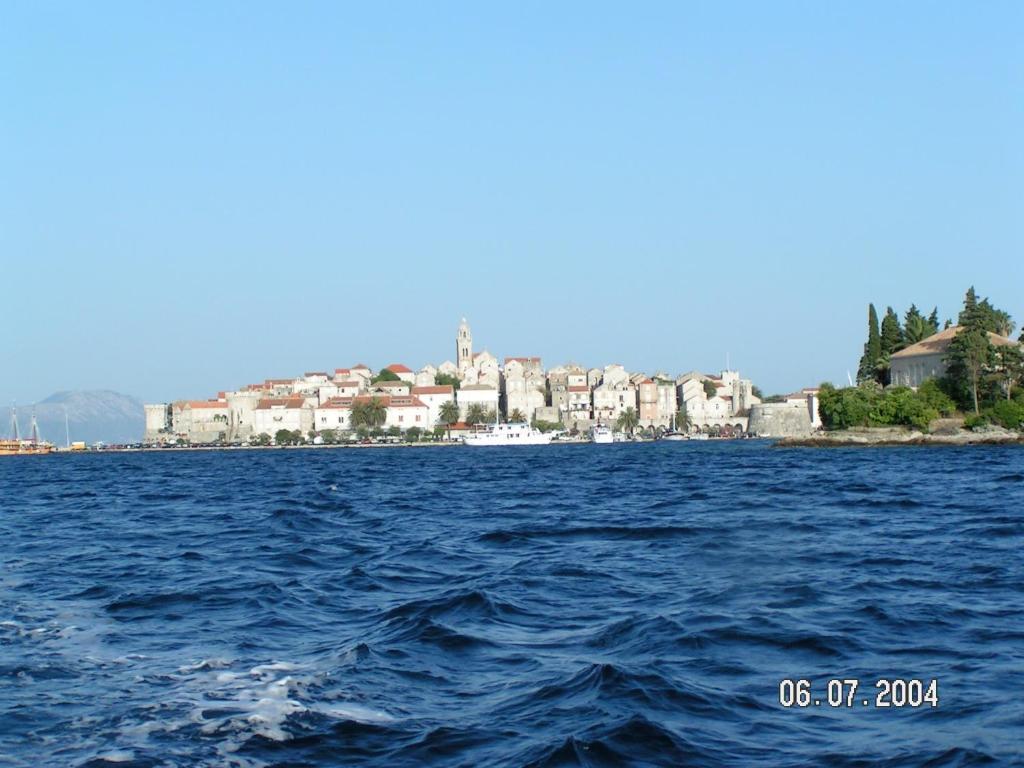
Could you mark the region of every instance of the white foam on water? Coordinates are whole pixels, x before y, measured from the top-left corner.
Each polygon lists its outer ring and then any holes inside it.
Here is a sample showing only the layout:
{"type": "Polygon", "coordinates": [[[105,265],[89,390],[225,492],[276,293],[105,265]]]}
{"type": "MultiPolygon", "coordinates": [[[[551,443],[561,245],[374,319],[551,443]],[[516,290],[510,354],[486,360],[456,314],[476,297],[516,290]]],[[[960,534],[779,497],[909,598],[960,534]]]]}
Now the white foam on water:
{"type": "Polygon", "coordinates": [[[125,750],[115,750],[95,755],[95,759],[113,763],[129,762],[135,759],[135,753],[125,750]]]}
{"type": "Polygon", "coordinates": [[[365,707],[355,704],[346,704],[342,706],[336,706],[329,708],[323,708],[319,710],[324,714],[341,719],[370,724],[387,723],[395,722],[396,718],[382,711],[365,707]]]}

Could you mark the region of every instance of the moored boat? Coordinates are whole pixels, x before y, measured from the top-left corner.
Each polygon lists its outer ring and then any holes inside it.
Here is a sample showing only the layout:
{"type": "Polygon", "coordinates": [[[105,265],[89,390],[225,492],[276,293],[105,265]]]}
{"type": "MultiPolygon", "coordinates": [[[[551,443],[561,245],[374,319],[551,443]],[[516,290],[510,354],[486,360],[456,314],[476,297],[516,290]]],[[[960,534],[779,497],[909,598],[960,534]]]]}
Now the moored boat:
{"type": "Polygon", "coordinates": [[[605,425],[598,424],[592,427],[590,433],[591,441],[596,444],[609,444],[614,442],[614,437],[612,429],[605,425]]]}
{"type": "Polygon", "coordinates": [[[52,444],[44,442],[39,442],[20,440],[0,440],[0,456],[21,455],[35,455],[48,454],[52,452],[53,448],[52,444]]]}
{"type": "Polygon", "coordinates": [[[486,430],[467,435],[462,439],[466,445],[474,446],[545,445],[551,443],[552,435],[544,433],[525,423],[507,423],[489,426],[486,430]]]}

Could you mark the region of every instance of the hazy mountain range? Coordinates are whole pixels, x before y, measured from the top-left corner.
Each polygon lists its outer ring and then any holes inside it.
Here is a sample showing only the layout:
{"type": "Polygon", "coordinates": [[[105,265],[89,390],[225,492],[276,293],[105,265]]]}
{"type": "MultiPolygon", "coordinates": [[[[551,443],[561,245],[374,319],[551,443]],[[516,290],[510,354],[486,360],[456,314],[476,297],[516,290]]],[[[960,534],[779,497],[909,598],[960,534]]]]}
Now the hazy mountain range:
{"type": "MultiPolygon", "coordinates": [[[[63,446],[66,438],[65,423],[65,410],[70,441],[118,443],[140,442],[144,432],[145,419],[142,402],[130,396],[107,390],[92,391],[72,391],[58,392],[35,405],[17,405],[17,415],[22,438],[29,438],[32,414],[35,413],[42,439],[63,446]]],[[[0,436],[12,437],[11,407],[5,406],[0,409],[0,436]]]]}

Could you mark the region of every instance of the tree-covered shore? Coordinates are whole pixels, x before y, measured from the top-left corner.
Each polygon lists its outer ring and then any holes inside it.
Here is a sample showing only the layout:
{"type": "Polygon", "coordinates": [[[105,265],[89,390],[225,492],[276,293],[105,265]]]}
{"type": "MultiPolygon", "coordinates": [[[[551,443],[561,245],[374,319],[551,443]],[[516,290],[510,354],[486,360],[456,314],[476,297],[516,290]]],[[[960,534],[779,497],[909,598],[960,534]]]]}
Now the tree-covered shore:
{"type": "Polygon", "coordinates": [[[1009,313],[993,306],[988,299],[979,300],[973,287],[967,291],[945,359],[946,375],[939,379],[925,381],[915,390],[908,387],[892,386],[891,365],[892,355],[937,333],[939,324],[937,309],[926,319],[913,304],[901,322],[896,312],[889,306],[880,324],[874,305],[869,305],[867,339],[858,369],[857,386],[838,388],[829,383],[822,384],[819,394],[819,412],[825,429],[831,431],[876,427],[904,427],[928,434],[937,419],[960,418],[965,429],[979,429],[992,425],[1009,430],[1019,430],[1024,422],[1024,359],[1020,344],[1005,342],[1016,327],[1009,313]]]}

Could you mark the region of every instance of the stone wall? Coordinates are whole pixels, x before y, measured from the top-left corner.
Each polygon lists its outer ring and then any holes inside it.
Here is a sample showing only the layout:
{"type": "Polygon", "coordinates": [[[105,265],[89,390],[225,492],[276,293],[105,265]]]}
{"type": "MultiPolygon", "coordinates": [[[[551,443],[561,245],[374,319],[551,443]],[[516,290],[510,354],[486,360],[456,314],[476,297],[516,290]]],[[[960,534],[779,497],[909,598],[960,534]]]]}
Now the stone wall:
{"type": "Polygon", "coordinates": [[[801,437],[810,435],[813,430],[809,410],[806,404],[794,403],[764,403],[753,405],[750,409],[748,425],[748,432],[752,435],[760,437],[801,437]]]}

